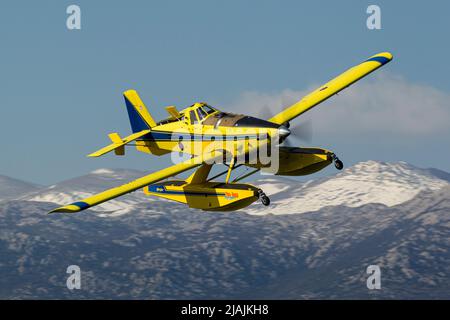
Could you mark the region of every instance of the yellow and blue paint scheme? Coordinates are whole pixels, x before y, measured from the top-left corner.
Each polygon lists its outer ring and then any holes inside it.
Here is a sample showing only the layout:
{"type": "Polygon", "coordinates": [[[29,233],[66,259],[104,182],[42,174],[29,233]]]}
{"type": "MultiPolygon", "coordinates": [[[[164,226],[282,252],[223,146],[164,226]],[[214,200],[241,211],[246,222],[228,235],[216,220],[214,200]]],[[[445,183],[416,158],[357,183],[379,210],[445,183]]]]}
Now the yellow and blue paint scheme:
{"type": "Polygon", "coordinates": [[[199,209],[207,211],[234,211],[246,207],[259,199],[259,189],[252,185],[248,184],[229,183],[217,182],[206,182],[199,184],[191,184],[185,181],[175,180],[157,183],[147,186],[143,189],[145,194],[159,197],[179,202],[187,205],[191,208],[199,209]]]}
{"type": "MultiPolygon", "coordinates": [[[[242,144],[244,140],[247,148],[258,144],[262,136],[273,137],[280,134],[280,127],[362,78],[392,60],[392,54],[388,52],[382,52],[371,57],[358,65],[351,68],[304,97],[299,101],[266,121],[250,117],[248,124],[238,125],[239,121],[233,125],[225,125],[209,120],[221,114],[229,115],[211,107],[204,103],[195,103],[191,106],[178,112],[174,106],[167,107],[170,117],[156,123],[135,90],[124,91],[124,96],[133,134],[123,140],[125,145],[134,140],[137,151],[155,155],[161,155],[173,152],[179,152],[194,155],[199,155],[219,149],[225,149],[230,153],[235,154],[235,143],[242,144]],[[213,111],[204,116],[200,116],[200,110],[206,107],[213,111]]],[[[120,147],[120,143],[115,143],[89,155],[98,156],[120,147]]]]}
{"type": "MultiPolygon", "coordinates": [[[[91,154],[92,157],[98,157],[112,151],[117,155],[125,155],[124,146],[134,142],[138,151],[160,156],[170,152],[177,152],[191,154],[192,158],[117,187],[105,191],[74,203],[54,209],[50,212],[78,212],[143,187],[146,193],[185,203],[193,208],[208,210],[235,210],[245,207],[256,200],[258,188],[245,184],[228,183],[228,178],[234,166],[230,165],[225,183],[209,182],[205,179],[210,169],[205,163],[221,163],[226,155],[231,154],[234,164],[234,158],[256,152],[271,142],[269,138],[279,136],[285,138],[289,133],[289,122],[392,60],[393,56],[388,52],[382,52],[349,69],[304,97],[296,103],[267,120],[222,112],[203,103],[197,103],[178,112],[174,106],[166,107],[170,117],[159,122],[155,121],[135,90],[124,91],[125,101],[133,133],[123,139],[116,133],[110,134],[111,144],[91,154]],[[196,167],[200,167],[187,181],[158,182],[196,167]]],[[[342,162],[329,150],[317,148],[303,148],[279,147],[280,166],[275,174],[284,175],[304,175],[316,172],[327,166],[334,160],[337,168],[342,168],[342,162]]],[[[249,167],[265,170],[265,165],[259,163],[253,164],[249,162],[243,164],[249,167]]]]}

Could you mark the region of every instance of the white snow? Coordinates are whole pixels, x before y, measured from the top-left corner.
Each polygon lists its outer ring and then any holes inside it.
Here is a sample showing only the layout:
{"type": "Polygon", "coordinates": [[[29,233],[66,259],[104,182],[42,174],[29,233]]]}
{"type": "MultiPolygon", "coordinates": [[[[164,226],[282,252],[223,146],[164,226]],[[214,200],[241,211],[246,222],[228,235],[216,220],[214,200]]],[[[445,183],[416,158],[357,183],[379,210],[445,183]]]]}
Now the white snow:
{"type": "MultiPolygon", "coordinates": [[[[259,201],[244,210],[253,215],[280,214],[292,214],[316,211],[324,207],[341,205],[351,207],[356,207],[371,203],[379,203],[388,206],[393,206],[409,200],[416,196],[419,192],[429,190],[433,191],[450,185],[450,183],[437,177],[426,170],[415,167],[404,162],[388,163],[373,161],[359,163],[329,178],[317,181],[311,180],[305,183],[271,177],[263,176],[253,184],[261,189],[270,197],[272,201],[269,207],[264,207],[259,201]]],[[[100,179],[94,181],[86,175],[86,187],[81,183],[74,187],[69,183],[53,186],[24,197],[25,200],[52,202],[62,205],[72,203],[88,197],[105,189],[105,182],[115,185],[119,175],[125,182],[132,179],[125,174],[121,174],[109,169],[99,169],[92,172],[100,179]]],[[[158,198],[146,196],[138,189],[137,192],[120,197],[90,208],[101,216],[115,216],[130,213],[140,202],[153,201],[158,198]]]]}
{"type": "Polygon", "coordinates": [[[82,199],[88,197],[92,195],[92,193],[75,191],[68,193],[52,191],[51,192],[39,193],[38,194],[28,198],[26,199],[31,201],[48,202],[52,202],[62,204],[67,204],[75,201],[75,199],[82,199]]]}
{"type": "Polygon", "coordinates": [[[282,183],[278,180],[274,179],[263,179],[265,180],[261,180],[261,183],[257,183],[258,188],[262,189],[267,194],[265,195],[271,196],[289,189],[289,185],[282,183]]]}
{"type": "MultiPolygon", "coordinates": [[[[428,174],[422,169],[416,168],[404,162],[392,163],[387,163],[372,161],[358,163],[358,164],[333,177],[313,186],[309,183],[289,191],[285,198],[272,202],[269,207],[264,207],[259,203],[248,208],[249,213],[262,215],[269,214],[289,214],[316,211],[324,207],[341,205],[351,207],[357,207],[365,204],[376,203],[392,206],[408,201],[422,191],[429,190],[437,190],[450,184],[448,182],[428,174]]],[[[260,187],[265,191],[264,186],[260,187]]]]}
{"type": "MultiPolygon", "coordinates": [[[[145,199],[131,199],[127,198],[119,198],[105,202],[99,205],[92,207],[91,210],[98,212],[100,216],[118,216],[129,212],[133,210],[135,205],[136,204],[142,201],[145,201],[145,199]]],[[[75,191],[69,193],[59,192],[55,192],[52,191],[40,194],[27,198],[27,200],[31,201],[46,202],[51,202],[56,203],[61,205],[65,204],[69,204],[80,200],[93,195],[94,193],[75,191]]]]}
{"type": "Polygon", "coordinates": [[[104,168],[100,168],[100,169],[95,170],[91,172],[92,174],[105,175],[112,175],[116,173],[112,170],[104,168]]]}

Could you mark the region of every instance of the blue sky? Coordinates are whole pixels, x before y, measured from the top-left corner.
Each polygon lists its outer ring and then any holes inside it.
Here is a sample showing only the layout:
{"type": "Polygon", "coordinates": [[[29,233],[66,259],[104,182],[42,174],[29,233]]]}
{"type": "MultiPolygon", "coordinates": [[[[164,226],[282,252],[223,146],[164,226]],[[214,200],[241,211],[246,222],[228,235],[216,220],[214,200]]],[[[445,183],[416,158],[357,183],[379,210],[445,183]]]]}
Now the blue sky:
{"type": "MultiPolygon", "coordinates": [[[[152,171],[165,165],[167,158],[153,158],[130,149],[126,157],[108,156],[96,159],[86,158],[87,154],[108,143],[107,133],[115,131],[125,135],[131,132],[121,93],[130,87],[138,90],[155,118],[166,117],[163,106],[174,105],[181,108],[201,100],[225,110],[229,108],[242,112],[243,107],[256,115],[258,106],[248,100],[249,95],[262,103],[273,101],[288,95],[290,99],[325,81],[375,53],[388,50],[394,54],[394,60],[376,75],[372,75],[340,95],[313,110],[307,117],[312,120],[315,127],[313,145],[332,149],[349,165],[365,160],[406,161],[421,167],[434,167],[450,171],[449,104],[446,99],[450,94],[449,65],[450,45],[448,41],[450,4],[446,1],[240,1],[2,1],[0,5],[0,34],[2,39],[0,84],[3,96],[0,117],[0,132],[4,140],[0,160],[0,174],[44,184],[49,184],[103,167],[124,167],[152,171]],[[66,28],[66,7],[71,4],[80,5],[82,14],[82,30],[70,31],[66,28]],[[367,30],[366,25],[368,4],[379,4],[382,15],[382,30],[367,30]],[[384,111],[371,113],[369,108],[384,111]],[[372,121],[366,115],[374,115],[372,121]]],[[[332,167],[323,174],[336,173],[332,167]]]]}

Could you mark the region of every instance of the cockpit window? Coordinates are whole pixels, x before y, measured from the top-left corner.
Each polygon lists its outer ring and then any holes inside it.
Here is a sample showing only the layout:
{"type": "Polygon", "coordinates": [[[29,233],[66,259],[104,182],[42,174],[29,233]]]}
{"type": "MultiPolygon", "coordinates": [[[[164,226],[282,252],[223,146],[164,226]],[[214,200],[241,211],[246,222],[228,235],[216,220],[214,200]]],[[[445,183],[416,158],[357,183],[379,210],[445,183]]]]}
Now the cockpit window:
{"type": "Polygon", "coordinates": [[[207,115],[207,114],[200,106],[198,109],[197,107],[197,112],[199,119],[200,123],[207,115]]]}
{"type": "Polygon", "coordinates": [[[195,124],[199,122],[198,121],[194,110],[191,110],[189,114],[190,118],[190,122],[191,124],[195,124]]]}
{"type": "Polygon", "coordinates": [[[203,105],[202,109],[203,107],[203,110],[207,113],[205,114],[210,114],[216,111],[216,110],[212,108],[208,105],[203,105]]]}

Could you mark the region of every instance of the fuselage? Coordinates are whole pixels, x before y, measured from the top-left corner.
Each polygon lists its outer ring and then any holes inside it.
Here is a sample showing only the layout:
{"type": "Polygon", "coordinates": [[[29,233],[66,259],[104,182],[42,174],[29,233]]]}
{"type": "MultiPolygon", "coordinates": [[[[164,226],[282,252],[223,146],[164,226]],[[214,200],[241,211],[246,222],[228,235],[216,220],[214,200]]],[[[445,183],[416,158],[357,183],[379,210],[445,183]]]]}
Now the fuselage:
{"type": "Polygon", "coordinates": [[[194,155],[200,155],[213,150],[228,150],[231,154],[238,145],[254,145],[263,140],[275,138],[277,143],[289,135],[289,130],[285,126],[272,123],[268,121],[249,116],[221,112],[203,103],[197,103],[192,106],[181,111],[178,118],[172,117],[161,121],[153,128],[149,134],[136,141],[137,149],[140,151],[158,155],[171,152],[177,152],[186,153],[194,155]]]}

